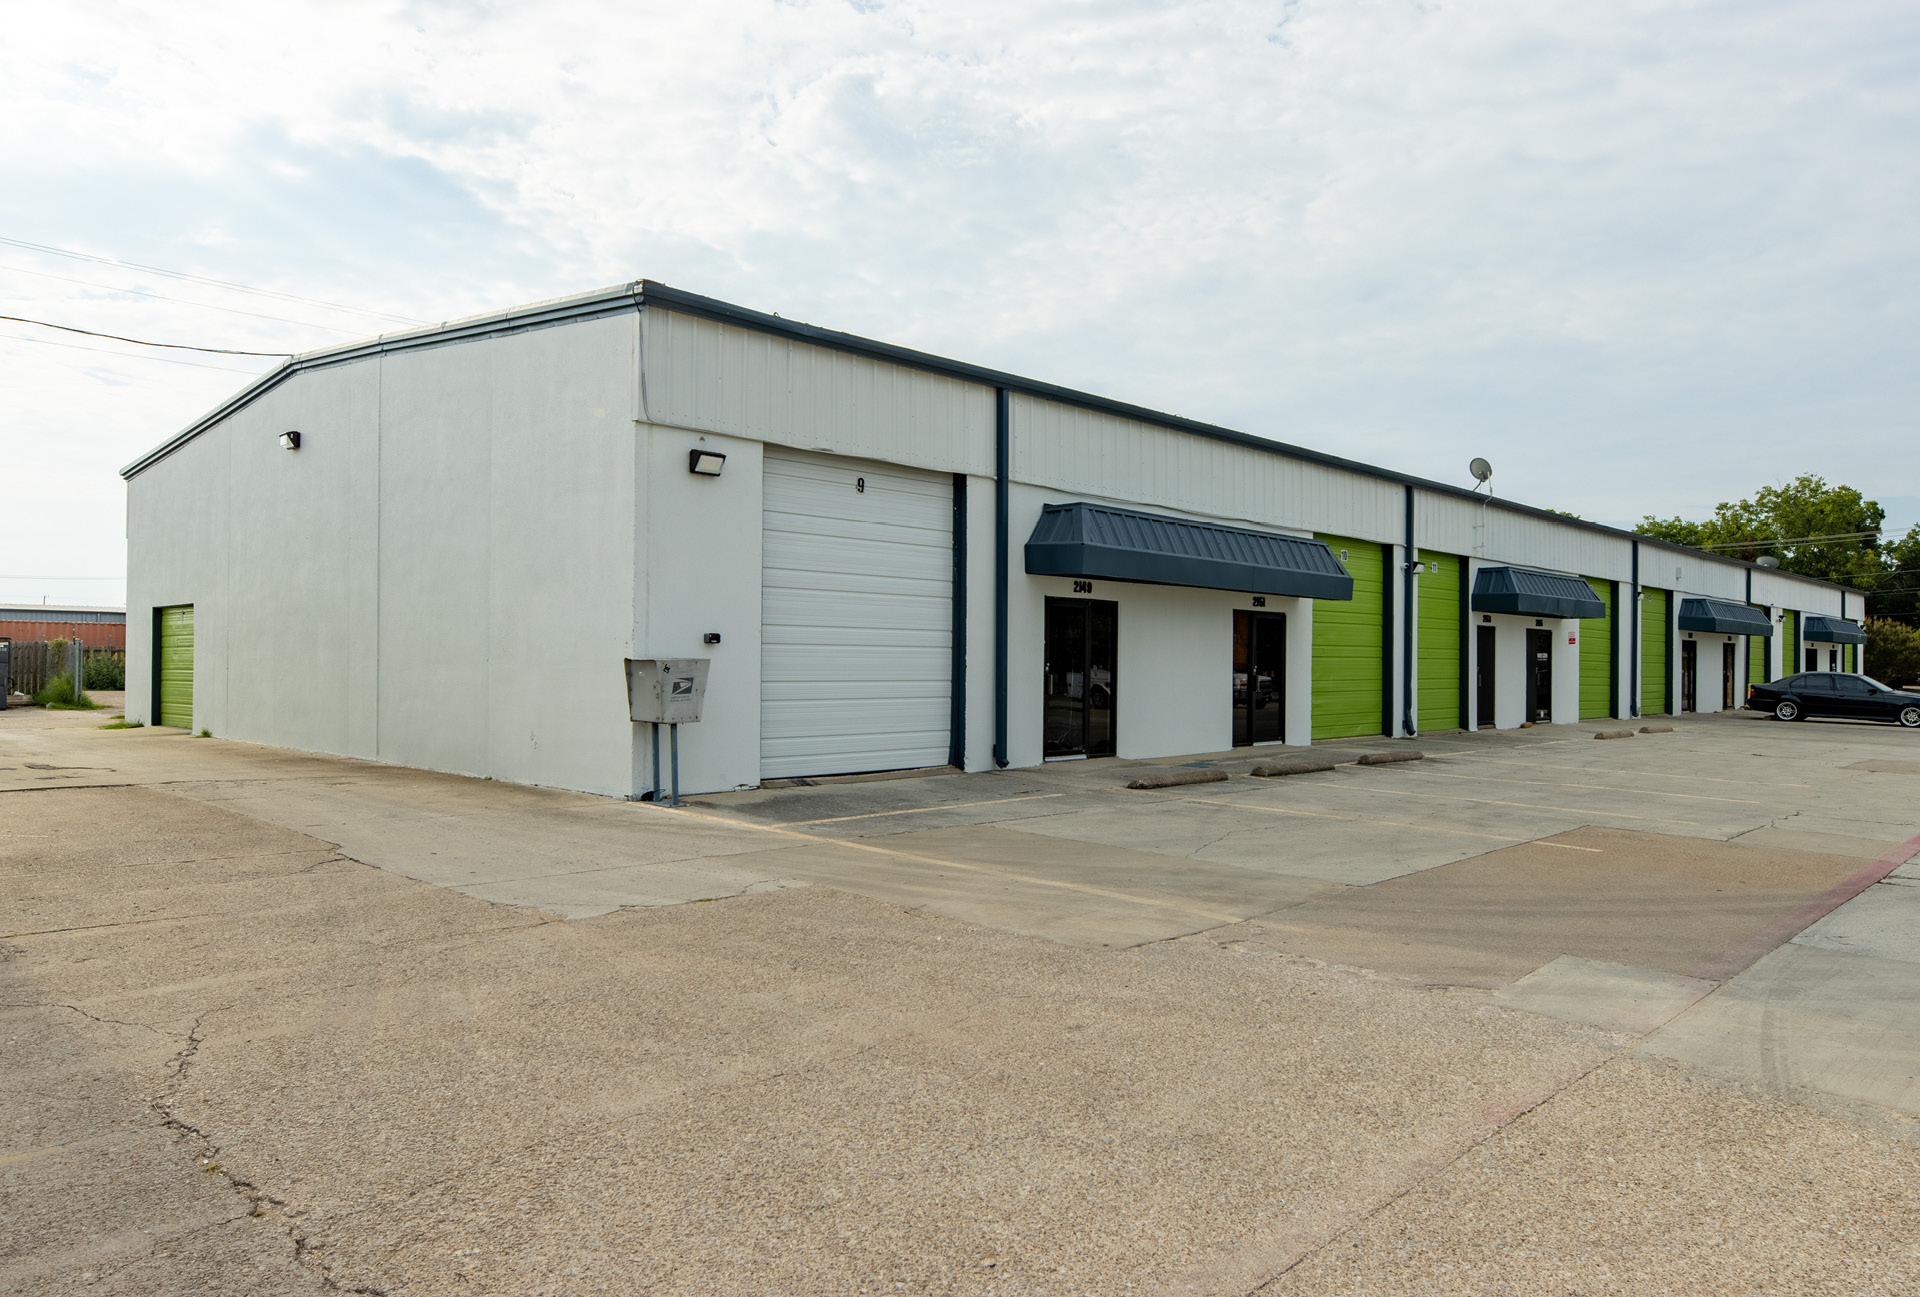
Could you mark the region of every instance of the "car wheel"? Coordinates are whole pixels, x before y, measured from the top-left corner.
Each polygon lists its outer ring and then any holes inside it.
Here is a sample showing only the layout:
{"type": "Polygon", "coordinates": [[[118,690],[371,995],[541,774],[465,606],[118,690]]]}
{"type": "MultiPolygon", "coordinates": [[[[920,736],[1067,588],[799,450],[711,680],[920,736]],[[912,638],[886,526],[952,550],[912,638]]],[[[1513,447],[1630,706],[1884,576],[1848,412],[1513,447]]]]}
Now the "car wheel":
{"type": "Polygon", "coordinates": [[[1907,728],[1920,728],[1920,705],[1907,705],[1902,708],[1898,715],[1899,724],[1907,728]]]}
{"type": "Polygon", "coordinates": [[[1801,713],[1798,703],[1792,699],[1782,699],[1775,704],[1774,715],[1778,719],[1784,721],[1794,721],[1800,719],[1801,713]]]}

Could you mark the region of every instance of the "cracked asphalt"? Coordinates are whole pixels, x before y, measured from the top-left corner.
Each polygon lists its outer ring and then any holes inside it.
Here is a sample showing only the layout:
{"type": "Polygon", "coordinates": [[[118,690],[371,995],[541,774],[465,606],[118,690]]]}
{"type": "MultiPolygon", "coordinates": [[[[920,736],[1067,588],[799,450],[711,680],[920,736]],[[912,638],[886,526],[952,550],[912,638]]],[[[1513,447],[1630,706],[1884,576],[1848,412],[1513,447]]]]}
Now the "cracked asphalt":
{"type": "Polygon", "coordinates": [[[97,732],[86,718],[0,714],[0,1293],[1668,1293],[1920,1292],[1920,873],[1920,753],[1897,731],[1684,719],[1667,746],[1436,736],[1408,767],[1256,782],[1228,755],[1229,782],[1140,796],[1115,766],[778,790],[705,799],[685,814],[147,732],[97,732]]]}

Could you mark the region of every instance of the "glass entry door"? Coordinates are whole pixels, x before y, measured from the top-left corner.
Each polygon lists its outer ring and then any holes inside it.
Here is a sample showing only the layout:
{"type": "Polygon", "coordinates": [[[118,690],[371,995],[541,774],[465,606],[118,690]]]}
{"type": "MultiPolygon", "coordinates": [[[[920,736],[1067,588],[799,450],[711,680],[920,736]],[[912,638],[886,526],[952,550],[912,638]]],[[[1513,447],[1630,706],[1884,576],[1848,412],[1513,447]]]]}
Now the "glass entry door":
{"type": "Polygon", "coordinates": [[[1233,744],[1237,747],[1284,740],[1285,707],[1285,614],[1235,611],[1233,629],[1233,744]]]}
{"type": "Polygon", "coordinates": [[[1048,758],[1075,756],[1111,756],[1116,752],[1117,603],[1103,601],[1050,598],[1045,601],[1044,754],[1048,758]]]}

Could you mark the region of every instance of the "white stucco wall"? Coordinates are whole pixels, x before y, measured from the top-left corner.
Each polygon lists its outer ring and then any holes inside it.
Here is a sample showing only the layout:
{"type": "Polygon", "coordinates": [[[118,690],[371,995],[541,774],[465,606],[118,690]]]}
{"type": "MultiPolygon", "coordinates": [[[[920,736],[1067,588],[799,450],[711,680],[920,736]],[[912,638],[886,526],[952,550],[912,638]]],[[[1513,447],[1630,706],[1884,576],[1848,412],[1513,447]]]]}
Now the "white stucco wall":
{"type": "MultiPolygon", "coordinates": [[[[680,727],[680,764],[682,792],[706,792],[756,786],[760,776],[760,727],[763,444],[757,441],[640,424],[644,472],[636,543],[637,587],[633,658],[704,657],[711,661],[701,722],[680,727]],[[688,452],[696,447],[723,452],[728,457],[719,478],[689,473],[688,452]],[[708,631],[721,634],[721,644],[709,646],[702,641],[708,631]]],[[[634,725],[634,795],[652,787],[649,726],[634,725]]],[[[668,762],[668,735],[660,739],[663,768],[668,762]]]]}
{"type": "Polygon", "coordinates": [[[150,620],[155,606],[196,605],[195,725],[226,737],[524,782],[623,794],[629,790],[631,741],[620,662],[632,638],[635,437],[629,415],[634,321],[618,317],[365,360],[296,375],[131,479],[129,499],[130,716],[151,720],[150,620]],[[276,439],[289,428],[303,433],[299,451],[284,451],[276,439]]]}

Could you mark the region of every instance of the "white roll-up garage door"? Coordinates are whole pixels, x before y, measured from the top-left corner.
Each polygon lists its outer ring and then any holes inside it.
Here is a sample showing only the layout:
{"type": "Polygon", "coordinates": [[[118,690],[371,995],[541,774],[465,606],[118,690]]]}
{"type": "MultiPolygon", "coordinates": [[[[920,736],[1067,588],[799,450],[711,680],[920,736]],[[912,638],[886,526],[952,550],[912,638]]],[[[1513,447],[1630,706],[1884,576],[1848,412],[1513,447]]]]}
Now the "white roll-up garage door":
{"type": "Polygon", "coordinates": [[[949,760],[952,622],[952,477],[840,457],[797,453],[767,446],[764,460],[761,766],[763,779],[937,766],[949,760]]]}

